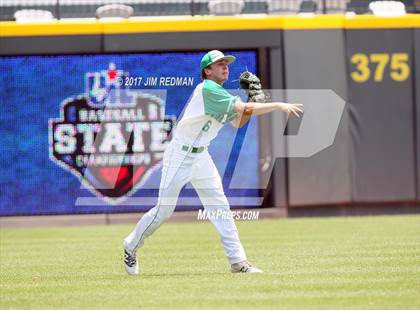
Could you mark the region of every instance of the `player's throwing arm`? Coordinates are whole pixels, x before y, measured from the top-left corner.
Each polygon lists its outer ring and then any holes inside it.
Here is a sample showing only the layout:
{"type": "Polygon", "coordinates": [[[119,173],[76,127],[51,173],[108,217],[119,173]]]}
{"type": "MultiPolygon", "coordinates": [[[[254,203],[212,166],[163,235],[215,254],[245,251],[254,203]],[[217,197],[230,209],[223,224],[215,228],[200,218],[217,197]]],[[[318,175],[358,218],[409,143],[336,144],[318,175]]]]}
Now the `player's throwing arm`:
{"type": "Polygon", "coordinates": [[[245,90],[248,96],[248,102],[236,101],[235,106],[235,111],[239,113],[239,116],[230,123],[235,127],[239,128],[245,125],[245,124],[252,115],[260,115],[272,112],[276,110],[280,110],[289,114],[299,117],[303,114],[303,105],[296,103],[268,102],[269,96],[262,91],[262,86],[259,78],[248,70],[240,74],[239,79],[241,88],[245,90]]]}

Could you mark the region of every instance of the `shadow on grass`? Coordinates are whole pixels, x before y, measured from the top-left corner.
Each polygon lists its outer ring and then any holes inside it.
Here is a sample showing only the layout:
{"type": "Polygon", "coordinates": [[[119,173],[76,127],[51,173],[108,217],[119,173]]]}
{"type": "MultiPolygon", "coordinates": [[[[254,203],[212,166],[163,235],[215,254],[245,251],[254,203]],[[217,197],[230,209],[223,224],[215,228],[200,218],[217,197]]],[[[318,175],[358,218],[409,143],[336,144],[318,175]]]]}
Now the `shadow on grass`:
{"type": "Polygon", "coordinates": [[[210,271],[206,272],[188,272],[182,273],[178,272],[174,273],[142,273],[136,276],[125,275],[128,277],[130,277],[137,278],[135,277],[141,278],[145,278],[166,277],[175,277],[196,276],[209,276],[214,275],[212,276],[219,275],[228,275],[232,273],[228,272],[213,272],[210,271]]]}

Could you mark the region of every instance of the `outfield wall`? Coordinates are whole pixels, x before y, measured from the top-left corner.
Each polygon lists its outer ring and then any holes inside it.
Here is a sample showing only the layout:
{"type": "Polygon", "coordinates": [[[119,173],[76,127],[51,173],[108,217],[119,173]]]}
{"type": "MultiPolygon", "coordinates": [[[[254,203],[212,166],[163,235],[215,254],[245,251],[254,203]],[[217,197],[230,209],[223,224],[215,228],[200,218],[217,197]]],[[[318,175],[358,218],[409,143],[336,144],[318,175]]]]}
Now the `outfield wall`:
{"type": "MultiPolygon", "coordinates": [[[[380,18],[369,16],[346,17],[337,15],[318,16],[313,18],[247,15],[238,17],[185,17],[161,19],[144,18],[115,22],[79,21],[68,22],[60,21],[53,25],[20,25],[13,23],[0,23],[0,55],[49,55],[123,53],[200,52],[211,49],[220,49],[224,51],[254,50],[258,56],[258,70],[265,85],[272,89],[331,89],[347,102],[333,145],[309,158],[277,159],[267,190],[262,192],[266,197],[263,206],[274,206],[285,209],[313,206],[324,206],[372,204],[420,204],[420,198],[420,69],[420,20],[416,14],[398,18],[380,18]]],[[[287,147],[277,133],[282,133],[284,122],[277,114],[259,121],[260,144],[259,156],[262,163],[279,149],[287,147]]],[[[254,174],[256,178],[266,179],[271,170],[254,174]]]]}
{"type": "Polygon", "coordinates": [[[417,147],[416,154],[415,159],[416,157],[417,175],[417,201],[420,201],[420,57],[417,56],[420,54],[420,29],[416,28],[415,30],[414,51],[415,56],[416,54],[415,61],[415,78],[414,76],[415,94],[416,101],[415,108],[416,112],[415,116],[416,130],[416,139],[417,137],[416,143],[417,147]]]}

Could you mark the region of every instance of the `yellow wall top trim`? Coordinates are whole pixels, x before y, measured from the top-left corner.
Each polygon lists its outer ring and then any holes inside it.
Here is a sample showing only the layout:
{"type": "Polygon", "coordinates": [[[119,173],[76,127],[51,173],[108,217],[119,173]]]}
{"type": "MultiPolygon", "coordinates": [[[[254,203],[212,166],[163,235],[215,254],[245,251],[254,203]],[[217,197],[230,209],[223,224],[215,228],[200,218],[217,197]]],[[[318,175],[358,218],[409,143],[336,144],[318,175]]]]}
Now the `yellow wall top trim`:
{"type": "Polygon", "coordinates": [[[292,15],[290,16],[285,16],[281,17],[282,25],[281,29],[285,29],[285,30],[289,29],[293,30],[294,29],[298,30],[301,29],[339,29],[343,28],[344,24],[344,15],[317,15],[313,16],[303,15],[292,15]]]}
{"type": "Polygon", "coordinates": [[[420,28],[420,15],[410,14],[400,17],[385,18],[366,15],[366,16],[325,15],[309,16],[280,16],[261,14],[245,14],[238,16],[205,16],[155,17],[140,17],[117,21],[99,21],[95,19],[65,19],[46,23],[22,24],[14,22],[0,22],[0,37],[33,36],[65,35],[110,34],[139,33],[168,32],[188,32],[243,30],[270,30],[293,29],[354,29],[387,28],[420,28]]]}
{"type": "Polygon", "coordinates": [[[118,22],[104,22],[104,34],[156,32],[186,32],[190,31],[194,32],[211,31],[246,30],[259,30],[280,29],[281,25],[281,20],[277,17],[262,15],[258,15],[250,17],[249,15],[244,15],[240,16],[229,17],[219,16],[203,16],[193,17],[153,18],[134,19],[118,22]]]}
{"type": "Polygon", "coordinates": [[[351,17],[346,17],[344,21],[344,28],[349,29],[354,29],[377,28],[420,28],[420,14],[409,14],[402,17],[374,17],[367,15],[362,15],[351,17]]]}
{"type": "Polygon", "coordinates": [[[37,36],[60,35],[76,35],[97,34],[101,34],[103,31],[101,23],[94,20],[84,20],[78,20],[66,21],[62,20],[45,23],[39,23],[23,24],[12,22],[0,22],[0,37],[19,36],[37,36]]]}

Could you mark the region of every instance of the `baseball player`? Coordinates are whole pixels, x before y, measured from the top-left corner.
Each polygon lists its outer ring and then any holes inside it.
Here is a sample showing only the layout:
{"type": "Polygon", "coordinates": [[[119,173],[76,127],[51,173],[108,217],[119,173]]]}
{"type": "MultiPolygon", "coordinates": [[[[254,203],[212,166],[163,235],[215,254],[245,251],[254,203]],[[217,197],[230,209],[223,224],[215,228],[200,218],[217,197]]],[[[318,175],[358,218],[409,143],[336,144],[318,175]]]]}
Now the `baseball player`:
{"type": "MultiPolygon", "coordinates": [[[[239,97],[233,96],[222,87],[223,83],[228,80],[229,70],[228,65],[235,61],[235,57],[216,50],[212,50],[204,55],[200,65],[203,82],[197,85],[175,130],[173,138],[164,151],[162,173],[157,204],[141,218],[134,229],[124,240],[124,265],[128,274],[135,275],[139,273],[139,267],[136,252],[143,245],[144,241],[170,217],[175,208],[179,194],[184,185],[190,181],[197,192],[204,207],[210,214],[218,214],[217,210],[221,210],[220,214],[225,214],[231,210],[224,192],[218,171],[208,151],[208,146],[217,135],[220,129],[229,121],[236,128],[242,127],[252,115],[259,115],[278,110],[293,114],[298,117],[303,113],[301,104],[291,104],[276,102],[266,103],[252,102],[242,102],[239,97]]],[[[245,252],[240,242],[236,226],[232,217],[211,217],[212,222],[219,233],[224,250],[233,273],[259,273],[263,271],[248,262],[245,252]]],[[[261,94],[261,87],[257,85],[256,89],[261,94]]]]}

